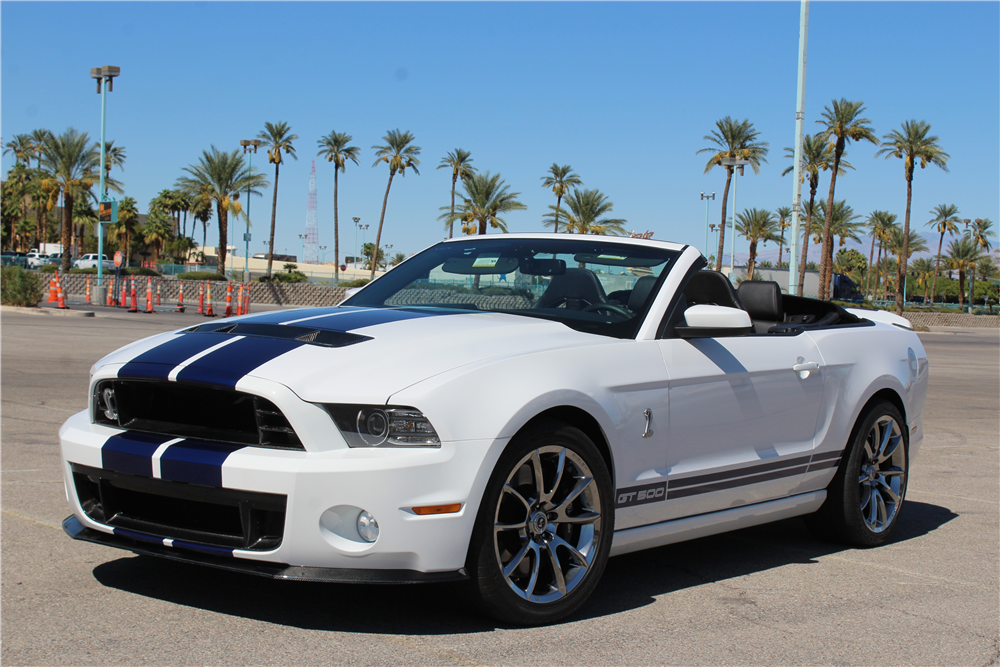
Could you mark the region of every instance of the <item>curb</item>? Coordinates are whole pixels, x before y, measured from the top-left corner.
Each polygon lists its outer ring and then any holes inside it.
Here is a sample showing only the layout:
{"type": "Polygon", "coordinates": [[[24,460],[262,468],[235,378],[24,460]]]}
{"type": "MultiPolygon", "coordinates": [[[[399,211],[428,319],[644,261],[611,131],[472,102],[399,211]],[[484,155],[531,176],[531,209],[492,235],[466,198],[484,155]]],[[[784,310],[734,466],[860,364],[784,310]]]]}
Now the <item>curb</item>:
{"type": "Polygon", "coordinates": [[[31,308],[27,307],[7,306],[0,306],[0,312],[12,312],[63,317],[95,317],[95,312],[73,310],[65,310],[50,308],[37,307],[31,308]]]}

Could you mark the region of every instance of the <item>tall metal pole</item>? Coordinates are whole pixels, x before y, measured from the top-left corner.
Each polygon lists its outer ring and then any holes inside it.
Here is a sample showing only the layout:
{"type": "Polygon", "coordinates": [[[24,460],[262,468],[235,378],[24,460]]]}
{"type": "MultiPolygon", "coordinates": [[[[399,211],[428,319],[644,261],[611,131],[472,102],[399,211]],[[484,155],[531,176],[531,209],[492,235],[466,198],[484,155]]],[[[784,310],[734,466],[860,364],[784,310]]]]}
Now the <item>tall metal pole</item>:
{"type": "Polygon", "coordinates": [[[801,213],[801,160],[803,133],[808,27],[809,0],[801,0],[800,11],[800,25],[796,113],[793,176],[793,197],[791,239],[789,246],[789,277],[788,294],[793,295],[797,294],[799,268],[797,256],[799,231],[799,221],[801,213]]]}
{"type": "Polygon", "coordinates": [[[705,252],[708,252],[709,242],[709,200],[715,200],[715,191],[710,196],[705,194],[704,192],[701,192],[701,199],[705,200],[706,206],[706,221],[705,252]]]}
{"type": "Polygon", "coordinates": [[[358,231],[360,227],[360,217],[354,217],[353,220],[356,226],[355,243],[354,266],[355,271],[357,270],[358,244],[358,231]]]}
{"type": "MultiPolygon", "coordinates": [[[[731,282],[735,281],[733,275],[735,259],[735,237],[736,233],[735,229],[737,210],[738,173],[739,167],[734,167],[734,184],[733,215],[732,219],[733,221],[731,233],[731,257],[729,278],[731,282]]],[[[750,279],[749,275],[746,279],[750,279]]]]}
{"type": "MultiPolygon", "coordinates": [[[[249,256],[249,241],[250,235],[249,231],[250,217],[250,185],[248,182],[247,191],[247,203],[246,221],[245,248],[245,264],[243,281],[247,281],[249,278],[248,262],[249,256]]],[[[252,175],[252,155],[256,150],[248,152],[248,174],[252,175]]]]}
{"type": "MultiPolygon", "coordinates": [[[[100,80],[101,94],[101,158],[99,190],[100,196],[100,202],[106,201],[105,178],[106,150],[105,137],[106,115],[106,102],[107,80],[103,75],[100,80]]],[[[98,236],[97,286],[102,287],[103,269],[103,224],[98,220],[97,228],[98,236]]]]}

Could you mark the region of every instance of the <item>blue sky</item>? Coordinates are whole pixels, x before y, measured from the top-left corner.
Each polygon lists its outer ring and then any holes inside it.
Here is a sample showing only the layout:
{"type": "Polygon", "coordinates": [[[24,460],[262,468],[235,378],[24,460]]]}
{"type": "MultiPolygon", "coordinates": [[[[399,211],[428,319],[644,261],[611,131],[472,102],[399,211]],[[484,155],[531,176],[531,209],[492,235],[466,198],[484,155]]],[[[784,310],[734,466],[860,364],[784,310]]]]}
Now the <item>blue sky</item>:
{"type": "MultiPolygon", "coordinates": [[[[371,149],[391,129],[410,130],[422,148],[420,173],[393,180],[382,238],[397,252],[413,253],[447,235],[437,217],[449,200],[450,171],[434,169],[450,149],[468,149],[480,171],[499,172],[528,208],[506,218],[511,231],[541,231],[541,217],[555,198],[540,183],[551,163],[570,164],[587,186],[606,193],[629,229],[654,231],[656,238],[705,246],[705,207],[699,192],[717,192],[708,216],[718,223],[725,174],[718,168],[704,175],[706,135],[724,115],[752,121],[770,147],[767,165],[740,180],[738,208],[790,206],[793,189],[783,148],[793,143],[799,2],[371,3],[169,2],[3,2],[0,6],[0,125],[3,139],[41,127],[60,132],[70,126],[100,137],[100,103],[89,68],[116,64],[123,71],[108,99],[108,138],[127,149],[126,171],[115,173],[144,211],[158,191],[168,187],[211,145],[230,150],[260,132],[265,121],[288,121],[297,135],[298,160],[283,165],[279,182],[276,251],[299,255],[305,225],[310,164],[319,138],[333,130],[351,133],[362,157],[340,177],[341,255],[354,253],[354,215],[371,225],[366,240],[373,240],[388,174],[371,149]]],[[[862,99],[879,138],[909,119],[927,120],[950,158],[947,172],[931,167],[915,174],[912,225],[921,230],[935,204],[956,203],[963,217],[1000,220],[1000,4],[993,2],[813,2],[810,9],[805,131],[817,131],[816,119],[833,98],[862,99]]],[[[861,216],[882,208],[904,217],[905,185],[901,160],[874,159],[876,147],[865,143],[847,150],[856,170],[838,180],[837,191],[861,216]]],[[[333,166],[317,159],[319,243],[333,249],[333,166]]],[[[262,252],[270,217],[271,190],[252,201],[253,252],[262,252]]],[[[273,168],[259,152],[254,163],[273,181],[273,168]]],[[[737,241],[737,259],[747,254],[747,243],[737,241]]],[[[769,245],[762,257],[778,255],[769,245]]]]}

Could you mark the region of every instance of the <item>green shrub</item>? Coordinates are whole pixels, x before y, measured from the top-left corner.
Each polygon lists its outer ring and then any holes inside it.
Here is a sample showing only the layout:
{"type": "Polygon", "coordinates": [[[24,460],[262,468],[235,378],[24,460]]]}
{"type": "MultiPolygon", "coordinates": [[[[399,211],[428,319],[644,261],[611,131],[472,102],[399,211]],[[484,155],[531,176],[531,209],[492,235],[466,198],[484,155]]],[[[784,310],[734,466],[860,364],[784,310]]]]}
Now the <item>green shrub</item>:
{"type": "Polygon", "coordinates": [[[354,280],[348,281],[341,281],[339,286],[343,288],[348,289],[366,286],[370,281],[370,279],[364,278],[354,280]]]}
{"type": "Polygon", "coordinates": [[[3,267],[0,277],[0,304],[27,307],[37,306],[43,295],[43,282],[36,274],[18,267],[3,267]]]}
{"type": "Polygon", "coordinates": [[[222,281],[228,281],[227,277],[216,272],[200,271],[196,271],[194,272],[188,272],[177,274],[176,278],[183,280],[192,280],[199,281],[203,280],[222,281]]]}
{"type": "Polygon", "coordinates": [[[38,273],[52,273],[59,269],[59,265],[47,264],[38,268],[38,273]]]}
{"type": "Polygon", "coordinates": [[[272,276],[272,282],[287,283],[294,283],[307,282],[308,278],[305,274],[295,271],[283,273],[274,273],[272,276]]]}

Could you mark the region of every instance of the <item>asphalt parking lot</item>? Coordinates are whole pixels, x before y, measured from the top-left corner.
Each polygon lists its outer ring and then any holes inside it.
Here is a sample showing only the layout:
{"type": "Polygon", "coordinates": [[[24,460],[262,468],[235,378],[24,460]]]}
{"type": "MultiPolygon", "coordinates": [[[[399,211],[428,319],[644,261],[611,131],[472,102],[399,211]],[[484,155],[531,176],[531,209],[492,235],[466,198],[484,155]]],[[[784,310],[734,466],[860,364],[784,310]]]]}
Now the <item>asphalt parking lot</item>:
{"type": "Polygon", "coordinates": [[[64,318],[4,312],[0,320],[0,435],[1,661],[4,665],[217,664],[305,665],[326,664],[391,665],[785,665],[808,664],[893,665],[1000,665],[1000,554],[1000,331],[944,329],[920,335],[930,356],[931,378],[923,449],[912,467],[907,502],[892,542],[876,550],[857,550],[815,541],[798,519],[611,559],[597,592],[581,612],[556,626],[526,629],[499,627],[470,613],[457,590],[449,586],[358,586],[280,582],[142,557],[68,539],[59,524],[69,513],[59,469],[58,427],[69,416],[85,407],[89,366],[102,355],[132,340],[205,320],[191,313],[146,315],[102,312],[92,318],[64,318]]]}

